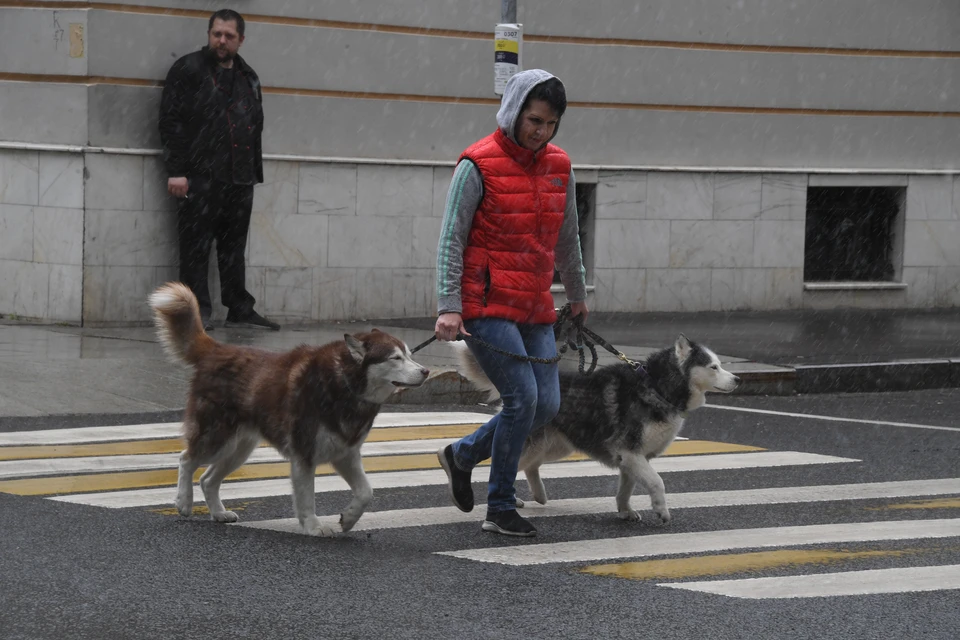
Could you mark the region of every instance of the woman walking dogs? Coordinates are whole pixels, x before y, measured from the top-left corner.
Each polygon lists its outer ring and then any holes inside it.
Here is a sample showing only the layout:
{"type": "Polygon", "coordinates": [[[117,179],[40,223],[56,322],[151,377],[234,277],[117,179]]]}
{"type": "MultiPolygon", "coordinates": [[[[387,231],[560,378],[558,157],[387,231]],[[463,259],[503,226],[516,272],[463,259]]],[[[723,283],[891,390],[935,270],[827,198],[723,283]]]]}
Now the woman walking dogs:
{"type": "Polygon", "coordinates": [[[575,180],[567,153],[549,142],[555,136],[567,103],[564,86],[557,77],[537,68],[515,74],[507,84],[497,116],[498,130],[467,148],[461,155],[448,193],[438,249],[438,319],[434,330],[439,340],[454,341],[459,333],[467,337],[469,348],[502,397],[503,410],[475,432],[440,450],[437,457],[447,474],[454,504],[467,513],[475,506],[471,483],[472,468],[491,457],[486,518],[482,530],[527,538],[536,535],[536,528],[517,513],[514,483],[524,442],[531,430],[548,423],[557,413],[560,399],[557,365],[523,361],[473,343],[472,337],[505,352],[547,360],[557,355],[553,327],[556,317],[551,290],[555,266],[559,272],[574,316],[587,314],[584,272],[579,240],[575,180]]]}

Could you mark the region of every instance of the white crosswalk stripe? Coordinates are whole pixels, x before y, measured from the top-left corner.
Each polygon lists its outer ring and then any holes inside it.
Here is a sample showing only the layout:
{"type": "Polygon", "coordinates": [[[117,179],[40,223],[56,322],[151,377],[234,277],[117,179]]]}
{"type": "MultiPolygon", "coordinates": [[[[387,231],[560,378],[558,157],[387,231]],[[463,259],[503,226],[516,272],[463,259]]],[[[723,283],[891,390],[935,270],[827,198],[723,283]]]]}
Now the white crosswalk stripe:
{"type": "MultiPolygon", "coordinates": [[[[797,452],[755,452],[757,453],[686,456],[677,458],[657,458],[652,465],[661,473],[719,470],[857,462],[854,459],[797,452]]],[[[104,507],[123,508],[172,504],[173,492],[170,488],[76,494],[52,497],[53,500],[104,507]]],[[[445,485],[447,480],[443,470],[430,470],[380,472],[368,475],[373,490],[388,488],[445,485]]],[[[239,499],[286,495],[290,492],[289,479],[237,482],[224,482],[220,493],[222,499],[239,499]]],[[[541,468],[541,475],[544,479],[607,476],[612,475],[613,471],[593,461],[552,463],[541,468]]],[[[316,478],[316,493],[348,490],[347,483],[337,476],[325,476],[316,478]]]]}
{"type": "MultiPolygon", "coordinates": [[[[796,487],[783,487],[747,490],[698,492],[669,494],[668,499],[671,508],[695,508],[799,503],[944,495],[960,493],[960,478],[946,479],[796,487]]],[[[366,513],[354,530],[376,530],[472,522],[477,522],[477,513],[465,513],[446,507],[403,509],[366,513]]],[[[614,512],[614,497],[605,497],[550,500],[547,505],[539,505],[531,501],[524,507],[523,516],[537,518],[610,513],[614,512]]],[[[238,522],[235,526],[282,531],[300,534],[299,524],[293,517],[271,520],[238,522]]],[[[649,496],[636,496],[634,507],[640,509],[650,509],[649,496]]],[[[327,516],[327,524],[335,524],[338,516],[327,516]]]]}
{"type": "Polygon", "coordinates": [[[545,564],[593,562],[623,558],[634,558],[691,553],[700,553],[735,549],[780,547],[784,546],[951,537],[960,536],[960,518],[931,520],[884,521],[711,531],[705,532],[648,535],[606,539],[449,551],[441,554],[471,560],[519,566],[545,564]]]}
{"type": "MultiPolygon", "coordinates": [[[[181,422],[129,425],[87,427],[4,433],[0,433],[0,446],[13,446],[92,443],[97,442],[175,438],[181,436],[182,426],[181,422]]],[[[378,415],[374,421],[374,428],[383,428],[409,426],[450,425],[484,423],[490,419],[491,415],[474,412],[435,412],[413,413],[385,412],[378,415]]]]}
{"type": "Polygon", "coordinates": [[[772,577],[678,583],[664,583],[659,586],[750,599],[778,599],[901,593],[960,589],[960,565],[908,567],[780,577],[772,577]]]}
{"type": "MultiPolygon", "coordinates": [[[[171,507],[180,445],[165,440],[180,437],[181,423],[166,423],[0,433],[0,490],[74,504],[117,509],[171,507]],[[96,485],[99,478],[110,478],[107,484],[96,485]],[[48,491],[29,486],[51,487],[48,491]]],[[[643,535],[504,545],[499,537],[488,546],[434,551],[451,562],[566,567],[586,564],[694,557],[712,553],[838,544],[893,543],[897,541],[960,538],[960,518],[929,518],[810,524],[790,524],[790,512],[784,508],[784,526],[730,528],[702,531],[675,531],[636,525],[643,535]]],[[[802,569],[791,569],[791,575],[726,579],[668,580],[654,578],[652,583],[672,590],[747,599],[829,597],[960,589],[960,564],[936,565],[802,574],[802,569]]],[[[380,432],[363,446],[364,459],[380,463],[367,473],[375,492],[401,488],[440,487],[448,482],[432,454],[457,432],[438,427],[483,423],[490,415],[476,412],[433,412],[429,413],[382,413],[374,425],[380,432]]],[[[960,495],[960,478],[929,479],[670,493],[668,480],[668,503],[672,509],[704,509],[733,506],[827,504],[842,501],[933,498],[960,495]]],[[[796,468],[859,464],[859,459],[797,451],[771,451],[700,441],[686,443],[688,450],[651,461],[660,474],[715,472],[783,467],[796,468]]],[[[481,521],[482,505],[469,515],[446,505],[367,512],[354,531],[401,530],[417,527],[445,527],[481,521]]],[[[270,447],[257,449],[246,464],[251,480],[234,479],[222,485],[221,498],[230,501],[290,495],[290,481],[276,464],[284,459],[270,447]]],[[[533,520],[606,514],[615,519],[614,496],[606,495],[553,499],[546,506],[529,502],[522,513],[533,520]]],[[[560,461],[541,468],[543,479],[615,477],[615,472],[592,461],[560,461]]],[[[267,530],[302,535],[295,518],[246,519],[232,526],[252,531],[267,530]]],[[[318,475],[315,482],[317,494],[348,491],[346,483],[337,475],[318,475]]],[[[649,510],[649,497],[636,495],[634,508],[649,510]]],[[[338,515],[320,517],[335,526],[338,515]]],[[[476,479],[481,482],[487,474],[481,469],[476,479]]]]}
{"type": "MultiPolygon", "coordinates": [[[[122,471],[128,470],[173,469],[178,467],[179,457],[179,453],[99,456],[29,460],[0,461],[0,478],[95,472],[122,471]]],[[[373,442],[365,443],[361,449],[362,455],[370,457],[376,456],[431,453],[435,452],[438,448],[456,440],[455,438],[438,438],[438,439],[373,442]]],[[[267,447],[254,450],[247,463],[281,462],[287,460],[272,448],[267,447]]]]}

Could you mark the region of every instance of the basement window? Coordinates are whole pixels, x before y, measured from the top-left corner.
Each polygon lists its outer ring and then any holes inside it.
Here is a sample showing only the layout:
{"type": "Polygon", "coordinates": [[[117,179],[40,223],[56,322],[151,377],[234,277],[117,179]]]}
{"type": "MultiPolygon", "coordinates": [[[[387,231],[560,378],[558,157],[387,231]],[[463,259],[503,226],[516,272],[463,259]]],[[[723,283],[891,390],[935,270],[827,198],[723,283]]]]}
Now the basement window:
{"type": "Polygon", "coordinates": [[[900,275],[905,187],[866,187],[844,186],[840,187],[808,187],[805,235],[804,282],[894,282],[900,275]]]}

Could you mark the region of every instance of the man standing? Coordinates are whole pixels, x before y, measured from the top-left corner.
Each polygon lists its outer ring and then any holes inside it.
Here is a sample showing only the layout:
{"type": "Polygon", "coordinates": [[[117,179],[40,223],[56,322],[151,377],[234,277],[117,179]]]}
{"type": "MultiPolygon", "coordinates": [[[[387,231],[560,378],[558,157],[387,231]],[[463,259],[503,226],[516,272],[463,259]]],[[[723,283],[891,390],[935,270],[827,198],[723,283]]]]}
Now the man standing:
{"type": "Polygon", "coordinates": [[[229,309],[225,326],[252,327],[279,330],[280,326],[259,315],[254,309],[255,300],[245,287],[245,249],[252,208],[254,184],[263,182],[261,134],[263,126],[262,94],[258,75],[237,53],[244,40],[245,24],[241,14],[224,8],[210,16],[208,27],[208,45],[177,60],[168,73],[162,95],[159,124],[168,179],[168,192],[178,199],[178,229],[180,256],[179,278],[197,295],[205,330],[212,330],[211,316],[212,306],[208,285],[207,268],[212,242],[216,239],[222,303],[229,309]]]}

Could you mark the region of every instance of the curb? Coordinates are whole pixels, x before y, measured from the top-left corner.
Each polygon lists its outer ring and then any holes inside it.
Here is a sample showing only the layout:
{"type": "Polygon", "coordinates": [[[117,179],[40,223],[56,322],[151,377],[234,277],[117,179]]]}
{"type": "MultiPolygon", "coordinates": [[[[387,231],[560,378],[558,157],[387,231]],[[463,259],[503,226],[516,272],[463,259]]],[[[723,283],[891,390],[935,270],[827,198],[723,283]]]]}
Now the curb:
{"type": "Polygon", "coordinates": [[[452,367],[437,367],[432,370],[424,384],[415,388],[407,388],[399,390],[389,399],[388,404],[476,404],[484,402],[487,394],[476,390],[471,383],[464,378],[452,367]]]}
{"type": "Polygon", "coordinates": [[[795,392],[808,394],[825,393],[881,392],[960,387],[960,358],[912,360],[872,363],[815,365],[799,365],[795,367],[795,392]]]}
{"type": "MultiPolygon", "coordinates": [[[[944,388],[960,388],[960,358],[911,360],[874,363],[799,365],[789,367],[747,362],[729,363],[728,368],[741,378],[743,384],[731,395],[744,396],[768,395],[783,396],[802,394],[889,392],[944,388]]],[[[384,406],[423,405],[475,405],[487,402],[486,394],[478,391],[452,367],[434,367],[427,380],[421,387],[397,391],[384,406]]],[[[182,409],[112,414],[108,413],[70,414],[0,418],[4,430],[45,429],[90,425],[133,424],[143,421],[158,422],[177,421],[182,418],[182,409]]]]}
{"type": "Polygon", "coordinates": [[[726,367],[740,377],[742,383],[731,395],[742,395],[746,396],[761,395],[772,395],[779,396],[794,395],[796,391],[796,372],[793,368],[772,366],[768,367],[762,365],[750,368],[726,367]]]}

